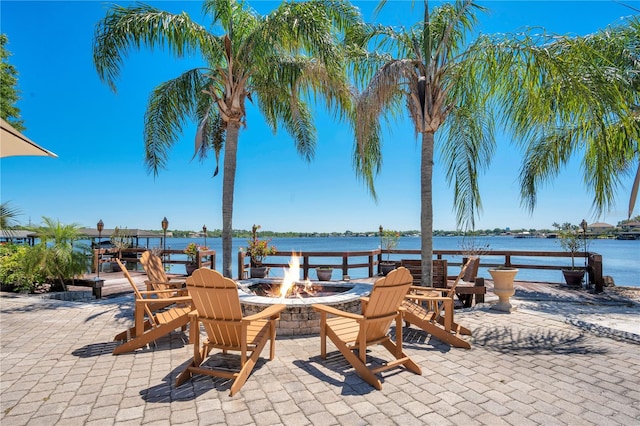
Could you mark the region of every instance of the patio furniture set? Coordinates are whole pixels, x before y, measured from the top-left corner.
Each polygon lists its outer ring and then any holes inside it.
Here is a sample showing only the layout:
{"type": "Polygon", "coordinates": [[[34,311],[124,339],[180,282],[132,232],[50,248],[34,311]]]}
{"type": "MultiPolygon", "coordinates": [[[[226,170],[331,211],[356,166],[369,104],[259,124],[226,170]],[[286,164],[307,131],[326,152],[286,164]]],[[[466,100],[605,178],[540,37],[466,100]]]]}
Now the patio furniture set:
{"type": "MultiPolygon", "coordinates": [[[[174,282],[166,276],[161,259],[147,251],[142,257],[141,262],[148,276],[146,292],[138,290],[126,267],[117,261],[123,273],[133,288],[135,300],[134,313],[134,326],[116,335],[114,341],[124,341],[113,350],[114,355],[135,351],[178,328],[184,331],[189,323],[189,343],[193,345],[194,354],[184,370],[177,376],[176,387],[184,384],[196,373],[233,380],[229,395],[237,393],[249,377],[267,343],[271,343],[269,360],[275,357],[276,322],[286,305],[275,302],[259,313],[243,316],[236,282],[223,276],[216,270],[205,268],[198,269],[185,280],[174,282]],[[235,370],[205,364],[213,349],[240,353],[239,369],[235,370]],[[201,337],[201,326],[206,336],[201,337]]],[[[468,267],[472,267],[478,258],[472,257],[463,267],[451,286],[443,288],[428,288],[414,285],[414,278],[408,268],[400,267],[374,282],[369,296],[360,298],[362,306],[361,314],[347,312],[321,304],[313,304],[313,309],[320,313],[320,354],[324,360],[327,355],[327,338],[331,341],[362,379],[378,390],[382,385],[377,373],[387,370],[401,367],[420,375],[422,369],[402,350],[402,322],[419,327],[434,337],[455,347],[470,348],[470,344],[461,337],[472,333],[454,321],[454,296],[457,284],[462,280],[468,267]],[[381,344],[390,354],[392,360],[374,366],[367,358],[367,347],[381,344]],[[395,323],[396,333],[390,334],[391,323],[395,323]]]]}

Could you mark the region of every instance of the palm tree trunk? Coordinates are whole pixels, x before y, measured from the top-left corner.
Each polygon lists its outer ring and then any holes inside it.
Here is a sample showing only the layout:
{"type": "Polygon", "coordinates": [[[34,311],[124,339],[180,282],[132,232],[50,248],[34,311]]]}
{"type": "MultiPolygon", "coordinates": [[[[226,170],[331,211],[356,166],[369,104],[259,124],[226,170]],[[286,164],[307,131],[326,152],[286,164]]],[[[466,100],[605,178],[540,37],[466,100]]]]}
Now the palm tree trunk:
{"type": "Polygon", "coordinates": [[[61,277],[57,278],[59,279],[61,286],[63,292],[67,292],[67,287],[65,283],[63,278],[61,277]]]}
{"type": "Polygon", "coordinates": [[[224,156],[222,214],[222,244],[223,270],[222,272],[225,277],[232,278],[232,238],[233,229],[232,225],[234,192],[237,157],[236,159],[240,124],[239,122],[232,121],[227,124],[224,156]]]}
{"type": "Polygon", "coordinates": [[[433,167],[434,145],[434,132],[422,132],[421,162],[421,267],[422,271],[421,286],[432,287],[432,270],[433,248],[433,196],[432,185],[433,167]]]}

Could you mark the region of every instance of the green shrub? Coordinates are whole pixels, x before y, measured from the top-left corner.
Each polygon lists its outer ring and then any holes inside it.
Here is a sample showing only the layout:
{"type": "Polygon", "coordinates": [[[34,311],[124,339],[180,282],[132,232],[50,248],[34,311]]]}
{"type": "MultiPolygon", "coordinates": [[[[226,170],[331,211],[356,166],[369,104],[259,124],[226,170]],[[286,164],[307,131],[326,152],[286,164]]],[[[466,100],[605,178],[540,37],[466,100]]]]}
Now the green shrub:
{"type": "Polygon", "coordinates": [[[17,292],[34,292],[37,287],[46,282],[46,275],[39,266],[35,248],[30,246],[10,244],[0,245],[0,284],[17,292]]]}
{"type": "Polygon", "coordinates": [[[66,290],[66,281],[74,282],[73,280],[87,271],[90,265],[89,248],[77,241],[82,238],[77,224],[65,225],[56,220],[43,217],[44,225],[35,229],[41,241],[34,246],[8,244],[0,246],[0,283],[4,286],[12,287],[14,291],[33,292],[41,285],[47,284],[47,288],[52,291],[66,290]]]}

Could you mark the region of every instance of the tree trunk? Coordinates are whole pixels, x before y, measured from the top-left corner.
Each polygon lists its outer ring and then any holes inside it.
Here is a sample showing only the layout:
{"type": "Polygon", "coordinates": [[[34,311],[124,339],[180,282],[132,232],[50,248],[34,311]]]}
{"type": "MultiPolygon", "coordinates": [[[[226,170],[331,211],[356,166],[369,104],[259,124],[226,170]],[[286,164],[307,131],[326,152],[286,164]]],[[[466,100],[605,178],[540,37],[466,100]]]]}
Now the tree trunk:
{"type": "Polygon", "coordinates": [[[62,289],[63,292],[67,292],[67,290],[68,290],[63,278],[61,277],[59,277],[59,279],[62,289]]]}
{"type": "Polygon", "coordinates": [[[225,277],[232,278],[232,238],[233,229],[232,225],[234,192],[237,157],[236,159],[239,134],[240,122],[228,122],[226,132],[226,136],[224,157],[222,207],[222,248],[223,270],[222,272],[225,277]]]}
{"type": "Polygon", "coordinates": [[[421,286],[432,287],[433,232],[433,202],[432,185],[433,167],[434,145],[434,133],[425,131],[422,135],[421,158],[421,265],[422,271],[421,286]]]}

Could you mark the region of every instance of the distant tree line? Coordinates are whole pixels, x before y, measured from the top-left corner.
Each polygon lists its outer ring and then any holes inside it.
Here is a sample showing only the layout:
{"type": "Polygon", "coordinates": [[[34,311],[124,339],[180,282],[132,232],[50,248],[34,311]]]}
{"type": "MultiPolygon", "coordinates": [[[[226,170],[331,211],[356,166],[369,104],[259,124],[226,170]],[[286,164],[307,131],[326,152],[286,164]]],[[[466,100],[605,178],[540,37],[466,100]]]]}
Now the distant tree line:
{"type": "MultiPolygon", "coordinates": [[[[350,236],[355,237],[378,236],[380,231],[374,230],[358,232],[348,230],[341,232],[336,231],[332,232],[300,232],[292,231],[286,232],[270,231],[266,230],[264,231],[259,231],[259,238],[295,238],[318,237],[331,237],[350,236]]],[[[506,233],[515,234],[524,232],[535,233],[551,233],[556,232],[554,228],[546,228],[542,229],[532,228],[496,228],[478,229],[473,231],[453,230],[433,230],[434,236],[493,236],[502,235],[506,233]]],[[[178,230],[171,230],[173,237],[180,238],[186,238],[202,232],[178,230]]],[[[251,238],[251,230],[236,229],[233,232],[233,238],[251,238]]],[[[420,230],[411,230],[397,231],[401,237],[412,237],[420,235],[420,230]]],[[[221,229],[207,230],[207,238],[220,238],[222,234],[221,229]]],[[[628,220],[624,220],[617,223],[618,228],[626,224],[634,222],[640,222],[640,215],[639,215],[628,220]]],[[[154,232],[162,233],[161,229],[154,232]]]]}
{"type": "MultiPolygon", "coordinates": [[[[266,231],[259,231],[259,238],[297,238],[320,237],[358,237],[379,236],[379,231],[377,230],[358,232],[348,230],[340,232],[339,231],[327,232],[305,232],[295,231],[281,232],[264,230],[266,231]]],[[[557,232],[552,228],[539,229],[535,228],[516,228],[512,229],[500,228],[496,228],[478,229],[473,231],[453,230],[433,230],[434,236],[493,236],[502,235],[506,233],[515,234],[524,232],[535,233],[550,233],[557,232]]],[[[8,223],[0,227],[0,229],[33,230],[33,227],[22,226],[18,225],[10,226],[10,221],[13,216],[7,212],[13,211],[7,203],[3,203],[0,207],[0,225],[4,219],[8,223]],[[2,214],[5,209],[7,214],[2,214]]],[[[187,238],[191,237],[195,234],[201,235],[202,231],[184,230],[169,230],[174,238],[187,238]]],[[[233,230],[233,238],[251,238],[251,230],[239,229],[233,230]]],[[[414,237],[420,235],[420,230],[411,230],[397,231],[401,237],[414,237]]],[[[222,229],[215,229],[213,230],[207,230],[207,238],[222,238],[222,229]]],[[[628,223],[636,222],[640,222],[640,215],[618,222],[616,226],[621,227],[628,223]]],[[[163,230],[148,230],[151,232],[155,232],[162,236],[163,230]]]]}
{"type": "MultiPolygon", "coordinates": [[[[337,231],[329,232],[298,232],[292,231],[286,232],[270,231],[267,230],[259,232],[259,238],[296,238],[319,237],[360,237],[379,236],[379,230],[356,232],[347,230],[342,232],[337,231]]],[[[470,231],[434,230],[434,236],[471,236],[500,235],[506,232],[516,233],[525,231],[532,232],[553,232],[549,229],[516,229],[508,231],[502,228],[489,229],[470,231]]],[[[202,232],[178,230],[172,230],[171,233],[174,238],[187,238],[191,237],[195,234],[202,235],[202,232]]],[[[251,238],[251,230],[237,229],[233,231],[233,238],[251,238]]],[[[407,230],[403,231],[397,231],[401,237],[413,237],[421,235],[419,230],[407,230]]],[[[222,234],[221,229],[207,230],[207,238],[220,238],[222,234]]],[[[152,231],[161,234],[163,231],[152,231]]]]}

